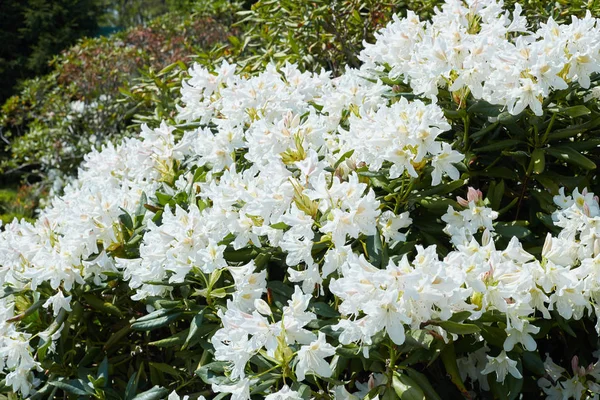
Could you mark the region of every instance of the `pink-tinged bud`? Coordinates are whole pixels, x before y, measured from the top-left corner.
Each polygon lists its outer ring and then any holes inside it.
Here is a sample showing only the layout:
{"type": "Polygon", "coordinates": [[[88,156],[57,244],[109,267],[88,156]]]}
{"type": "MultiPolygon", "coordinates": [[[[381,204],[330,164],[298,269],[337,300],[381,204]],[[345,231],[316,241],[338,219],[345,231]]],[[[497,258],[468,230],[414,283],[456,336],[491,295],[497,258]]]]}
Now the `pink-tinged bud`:
{"type": "Polygon", "coordinates": [[[594,370],[595,364],[589,364],[586,371],[586,374],[588,374],[592,372],[594,370]]]}
{"type": "Polygon", "coordinates": [[[464,207],[468,207],[469,202],[463,198],[459,196],[458,195],[457,200],[458,204],[464,207]]]}
{"type": "Polygon", "coordinates": [[[584,196],[588,194],[588,190],[587,187],[582,190],[582,195],[584,196]]]}
{"type": "Polygon", "coordinates": [[[590,217],[590,209],[587,203],[584,203],[583,207],[583,211],[586,216],[590,217]]]}
{"type": "Polygon", "coordinates": [[[573,372],[574,375],[578,375],[579,365],[579,360],[577,355],[574,355],[571,361],[571,365],[573,372]]]}
{"type": "Polygon", "coordinates": [[[375,381],[374,376],[375,375],[371,374],[368,381],[368,386],[369,390],[371,390],[375,388],[375,381]]]}
{"type": "Polygon", "coordinates": [[[467,199],[470,203],[472,201],[477,202],[481,201],[483,198],[483,194],[480,190],[470,187],[469,186],[467,195],[467,199]]]}
{"type": "Polygon", "coordinates": [[[586,374],[586,369],[582,366],[579,367],[578,375],[582,377],[586,375],[587,373],[586,374]]]}
{"type": "Polygon", "coordinates": [[[594,201],[598,204],[600,204],[600,199],[597,195],[593,197],[594,201]]]}
{"type": "Polygon", "coordinates": [[[492,265],[490,263],[490,270],[484,273],[483,276],[483,281],[486,282],[492,279],[493,277],[494,269],[492,265]]]}

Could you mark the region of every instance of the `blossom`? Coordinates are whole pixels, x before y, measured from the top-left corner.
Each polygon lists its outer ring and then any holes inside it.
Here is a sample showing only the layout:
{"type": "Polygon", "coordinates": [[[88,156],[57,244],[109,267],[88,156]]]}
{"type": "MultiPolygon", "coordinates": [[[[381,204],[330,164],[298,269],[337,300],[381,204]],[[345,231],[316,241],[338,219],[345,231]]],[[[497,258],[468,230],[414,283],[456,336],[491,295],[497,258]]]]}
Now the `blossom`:
{"type": "Polygon", "coordinates": [[[518,379],[522,379],[522,375],[517,368],[517,361],[510,359],[504,350],[496,357],[487,356],[488,362],[485,368],[480,372],[485,375],[490,373],[495,372],[497,377],[497,382],[504,382],[507,374],[510,373],[514,377],[518,379]]]}
{"type": "Polygon", "coordinates": [[[217,393],[230,393],[232,400],[250,400],[250,386],[257,381],[244,378],[232,384],[220,384],[212,383],[212,390],[217,393]]]}
{"type": "Polygon", "coordinates": [[[297,355],[298,362],[295,371],[297,377],[299,381],[303,381],[307,372],[311,372],[322,377],[330,377],[332,374],[332,370],[328,362],[323,359],[335,354],[335,347],[327,343],[323,332],[319,332],[318,339],[308,345],[302,346],[297,355]]]}
{"type": "Polygon", "coordinates": [[[70,304],[70,299],[71,301],[72,296],[64,297],[63,292],[59,290],[56,294],[48,298],[48,299],[43,305],[43,307],[47,308],[51,306],[53,310],[54,316],[56,317],[62,309],[68,312],[72,311],[70,304]]]}
{"type": "Polygon", "coordinates": [[[265,400],[301,400],[302,398],[298,392],[291,390],[289,386],[285,385],[282,389],[275,393],[270,394],[265,397],[265,400]]]}

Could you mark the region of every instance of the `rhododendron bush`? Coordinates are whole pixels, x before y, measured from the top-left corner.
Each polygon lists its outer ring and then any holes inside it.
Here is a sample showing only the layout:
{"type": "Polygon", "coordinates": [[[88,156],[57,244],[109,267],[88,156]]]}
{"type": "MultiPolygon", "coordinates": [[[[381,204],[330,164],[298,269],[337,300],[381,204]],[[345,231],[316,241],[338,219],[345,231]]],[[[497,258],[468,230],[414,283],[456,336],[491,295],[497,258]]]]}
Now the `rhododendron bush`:
{"type": "Polygon", "coordinates": [[[0,234],[2,283],[0,347],[5,391],[27,398],[118,398],[345,399],[538,398],[598,398],[600,383],[598,344],[600,301],[600,205],[594,194],[598,139],[593,136],[600,120],[596,82],[600,64],[600,24],[590,15],[567,24],[527,22],[518,6],[506,12],[499,1],[447,1],[429,22],[412,15],[394,19],[361,53],[362,66],[333,79],[328,72],[302,72],[295,65],[270,66],[256,76],[236,75],[236,67],[225,62],[214,72],[195,64],[182,86],[176,126],[143,127],[140,137],[88,153],[76,179],[42,211],[36,223],[13,221],[0,234]]]}

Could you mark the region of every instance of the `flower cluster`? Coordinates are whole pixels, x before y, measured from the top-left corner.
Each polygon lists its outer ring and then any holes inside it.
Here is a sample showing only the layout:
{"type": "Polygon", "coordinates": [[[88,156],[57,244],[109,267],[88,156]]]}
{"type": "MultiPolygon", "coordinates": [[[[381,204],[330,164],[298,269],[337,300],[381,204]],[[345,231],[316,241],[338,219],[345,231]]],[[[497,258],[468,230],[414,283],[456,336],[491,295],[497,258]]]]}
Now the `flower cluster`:
{"type": "Polygon", "coordinates": [[[566,89],[569,82],[577,82],[584,88],[590,88],[590,76],[600,71],[600,43],[597,20],[588,12],[582,20],[573,16],[571,25],[559,25],[551,18],[536,29],[528,25],[527,19],[521,14],[522,8],[517,3],[512,13],[502,9],[503,1],[467,1],[454,0],[446,2],[430,21],[421,21],[412,11],[403,19],[397,18],[378,34],[376,43],[365,47],[360,57],[364,64],[363,69],[383,70],[385,66],[389,66],[388,75],[394,79],[402,77],[416,93],[432,98],[436,98],[440,87],[455,93],[464,101],[464,94],[470,93],[476,98],[506,107],[511,114],[516,115],[528,107],[537,115],[542,115],[542,102],[552,91],[566,89]]]}
{"type": "MultiPolygon", "coordinates": [[[[600,205],[591,192],[574,190],[570,197],[562,190],[554,199],[558,209],[552,216],[557,233],[549,234],[539,257],[516,238],[500,241],[496,221],[499,217],[481,191],[469,187],[466,198],[448,199],[436,223],[437,244],[415,242],[425,237],[411,230],[417,199],[427,197],[413,185],[440,186],[446,178],[459,183],[462,155],[444,135],[451,128],[440,105],[393,95],[395,90],[369,73],[370,69],[387,64],[393,77],[403,75],[418,93],[435,96],[440,85],[454,92],[467,88],[476,96],[507,107],[516,114],[528,106],[537,113],[542,96],[574,79],[589,86],[587,59],[598,59],[597,38],[590,39],[596,22],[590,16],[563,27],[550,22],[531,34],[518,6],[510,18],[496,1],[448,1],[429,24],[413,16],[393,22],[362,55],[366,66],[333,79],[328,72],[309,73],[289,64],[278,70],[273,64],[256,76],[237,75],[235,66],[225,63],[213,73],[195,64],[182,88],[177,126],[143,127],[140,137],[88,154],[77,178],[41,214],[36,223],[13,221],[0,234],[0,282],[6,291],[1,301],[0,358],[7,384],[25,396],[39,388],[41,361],[74,323],[65,320],[78,289],[113,288],[115,280],[128,287],[130,299],[145,304],[150,314],[127,322],[126,328],[145,329],[143,324],[155,318],[157,330],[176,320],[189,325],[176,336],[182,349],[201,337],[203,350],[197,373],[213,393],[231,394],[231,399],[246,400],[255,392],[269,399],[300,399],[302,388],[310,385],[335,398],[358,398],[385,387],[399,392],[411,376],[394,370],[399,351],[414,345],[429,350],[423,335],[441,346],[450,346],[463,335],[472,339],[467,357],[443,362],[459,368],[464,379],[486,391],[495,382],[523,378],[520,354],[537,351],[542,322],[558,316],[565,320],[600,318],[600,205]],[[30,296],[55,321],[40,332],[20,321],[31,312],[15,308],[18,300],[30,296]],[[368,376],[345,373],[345,364],[354,356],[385,361],[368,376]],[[156,298],[178,303],[164,308],[156,298]]],[[[556,389],[557,379],[540,381],[540,389],[548,394],[556,389]]]]}

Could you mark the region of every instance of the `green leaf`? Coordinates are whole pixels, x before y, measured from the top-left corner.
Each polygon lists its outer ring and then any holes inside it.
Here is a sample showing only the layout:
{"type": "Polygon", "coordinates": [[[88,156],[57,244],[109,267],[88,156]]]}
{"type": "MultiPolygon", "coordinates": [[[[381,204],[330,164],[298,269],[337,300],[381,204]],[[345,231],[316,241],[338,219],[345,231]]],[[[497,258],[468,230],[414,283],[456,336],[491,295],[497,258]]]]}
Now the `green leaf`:
{"type": "Polygon", "coordinates": [[[189,332],[189,329],[179,332],[172,336],[148,343],[148,345],[159,347],[172,347],[182,345],[184,344],[189,332]]]}
{"type": "Polygon", "coordinates": [[[134,230],[133,229],[133,221],[130,215],[124,210],[121,210],[125,212],[118,217],[120,222],[130,231],[134,230]]]}
{"type": "Polygon", "coordinates": [[[488,117],[497,117],[501,111],[501,107],[497,105],[492,104],[484,100],[479,100],[467,108],[467,114],[475,114],[482,115],[488,117]]]}
{"type": "Polygon", "coordinates": [[[480,329],[477,325],[471,324],[459,323],[451,321],[443,321],[437,322],[436,320],[435,324],[440,326],[448,332],[457,334],[462,335],[466,335],[476,333],[480,331],[480,329]]]}
{"type": "Polygon", "coordinates": [[[392,383],[393,388],[396,393],[401,400],[427,400],[423,391],[415,381],[406,374],[401,374],[395,371],[393,376],[392,383]]]}
{"type": "Polygon", "coordinates": [[[570,142],[569,145],[573,150],[581,152],[582,151],[593,149],[600,147],[600,139],[588,139],[584,140],[582,139],[574,142],[570,142]]]}
{"type": "Polygon", "coordinates": [[[591,114],[591,110],[589,110],[586,106],[582,105],[575,105],[577,106],[573,106],[561,109],[559,112],[565,114],[570,117],[573,118],[580,117],[582,116],[591,114]]]}
{"type": "Polygon", "coordinates": [[[90,394],[94,394],[94,392],[87,384],[83,383],[83,384],[78,380],[71,380],[69,381],[58,381],[50,382],[50,385],[57,387],[62,390],[66,393],[69,393],[81,396],[89,396],[90,394]]]}
{"type": "Polygon", "coordinates": [[[600,117],[597,117],[585,123],[573,126],[563,129],[554,131],[548,135],[548,140],[550,141],[562,139],[577,135],[586,131],[600,126],[600,117]]]}
{"type": "Polygon", "coordinates": [[[310,305],[309,308],[312,311],[317,315],[327,318],[336,318],[340,316],[339,312],[338,312],[332,307],[326,303],[322,302],[315,302],[310,305]]]}
{"type": "Polygon", "coordinates": [[[285,223],[284,222],[280,222],[275,224],[270,225],[271,228],[276,229],[284,230],[290,227],[285,223]]]}
{"type": "Polygon", "coordinates": [[[169,391],[165,388],[163,388],[159,386],[154,386],[149,390],[141,393],[137,395],[132,399],[135,400],[159,400],[166,396],[167,395],[169,391]]]}
{"type": "Polygon", "coordinates": [[[455,200],[438,196],[425,196],[427,197],[417,199],[417,202],[424,207],[429,209],[436,210],[447,210],[448,206],[451,206],[455,208],[459,207],[458,203],[455,200]]]}
{"type": "Polygon", "coordinates": [[[377,229],[375,235],[368,236],[366,239],[366,244],[368,259],[369,262],[376,267],[380,267],[382,262],[383,254],[383,247],[379,230],[377,229]]]}
{"type": "Polygon", "coordinates": [[[558,194],[559,189],[559,185],[551,178],[545,175],[537,175],[533,177],[537,181],[546,189],[548,190],[554,195],[558,194]]]}
{"type": "Polygon", "coordinates": [[[112,303],[103,301],[103,300],[91,293],[84,293],[83,296],[87,303],[93,308],[104,313],[115,316],[119,318],[123,318],[123,315],[119,308],[112,303]]]}
{"type": "Polygon", "coordinates": [[[137,391],[138,382],[137,377],[137,372],[134,372],[132,376],[130,377],[125,390],[125,400],[132,400],[135,395],[137,391]]]}
{"type": "Polygon", "coordinates": [[[172,313],[155,318],[146,320],[141,320],[139,319],[131,325],[131,328],[135,330],[146,331],[152,330],[166,326],[170,323],[178,318],[183,313],[179,312],[172,312],[172,310],[167,310],[172,313]]]}
{"type": "Polygon", "coordinates": [[[505,184],[503,179],[496,185],[493,196],[490,200],[490,204],[492,209],[497,210],[500,208],[502,199],[504,195],[505,189],[505,184]]]}
{"type": "Polygon", "coordinates": [[[414,198],[419,199],[436,194],[439,195],[450,193],[460,188],[465,185],[468,181],[468,179],[459,179],[452,182],[445,184],[438,185],[430,189],[424,190],[418,193],[414,198]]]}
{"type": "Polygon", "coordinates": [[[462,380],[457,364],[456,356],[454,346],[455,345],[451,342],[442,349],[440,356],[446,370],[447,374],[449,374],[452,382],[461,392],[464,395],[468,395],[465,397],[470,397],[466,388],[462,380]]]}
{"type": "Polygon", "coordinates": [[[522,356],[523,364],[525,368],[539,377],[543,377],[546,373],[545,369],[544,364],[538,352],[536,351],[533,352],[525,351],[522,356]]]}
{"type": "Polygon", "coordinates": [[[188,335],[182,347],[182,350],[186,349],[189,345],[191,341],[196,335],[198,332],[200,327],[201,327],[203,320],[204,313],[206,309],[204,308],[193,318],[190,324],[190,327],[188,335]]]}
{"type": "Polygon", "coordinates": [[[338,161],[337,160],[333,167],[334,170],[337,169],[340,164],[348,158],[352,156],[355,150],[353,149],[343,154],[338,161]]]}
{"type": "Polygon", "coordinates": [[[158,73],[159,76],[162,75],[166,74],[170,72],[174,69],[178,67],[179,67],[179,63],[175,62],[177,63],[173,63],[167,66],[160,71],[158,73]]]}
{"type": "Polygon", "coordinates": [[[502,329],[494,326],[490,326],[483,324],[479,324],[481,330],[481,334],[485,341],[490,344],[496,347],[502,348],[507,337],[506,332],[502,329]]]}
{"type": "Polygon", "coordinates": [[[528,222],[524,221],[514,221],[510,222],[499,222],[495,223],[494,227],[496,232],[502,236],[509,239],[513,237],[517,237],[518,239],[522,239],[530,235],[531,231],[527,228],[528,222]]]}
{"type": "Polygon", "coordinates": [[[224,375],[225,368],[227,364],[221,361],[216,361],[202,366],[195,372],[197,376],[201,378],[203,382],[207,384],[218,383],[222,380],[226,379],[224,375]]]}
{"type": "Polygon", "coordinates": [[[563,331],[567,333],[571,336],[575,338],[577,338],[576,334],[569,324],[569,321],[562,317],[558,312],[552,310],[552,314],[553,318],[561,329],[563,331]]]}
{"type": "Polygon", "coordinates": [[[471,139],[476,142],[488,133],[492,131],[498,127],[499,123],[500,122],[495,122],[486,126],[480,130],[470,135],[471,139]]]}
{"type": "Polygon", "coordinates": [[[105,379],[105,383],[108,378],[109,371],[109,367],[108,358],[105,356],[103,360],[100,364],[98,368],[98,372],[97,377],[99,379],[103,377],[105,379]]]}
{"type": "Polygon", "coordinates": [[[167,315],[172,312],[170,311],[172,310],[165,308],[161,308],[150,313],[137,319],[136,321],[138,322],[142,322],[151,320],[167,315]]]}
{"type": "Polygon", "coordinates": [[[523,143],[521,140],[515,139],[507,139],[494,143],[484,146],[476,148],[472,148],[474,152],[489,152],[493,151],[506,150],[523,143]]]}
{"type": "Polygon", "coordinates": [[[449,320],[455,322],[461,322],[469,318],[473,313],[469,311],[462,311],[458,312],[455,312],[449,320]]]}
{"type": "Polygon", "coordinates": [[[543,172],[545,168],[545,155],[544,150],[540,148],[535,148],[531,155],[531,168],[535,174],[539,174],[543,172]]]}
{"type": "Polygon", "coordinates": [[[251,395],[255,395],[264,393],[267,389],[273,388],[277,382],[279,377],[268,379],[263,379],[266,377],[263,377],[251,391],[251,395]]]}
{"type": "Polygon", "coordinates": [[[295,382],[292,386],[292,390],[297,391],[300,396],[302,399],[307,400],[311,398],[312,392],[309,386],[308,385],[295,382]]]}
{"type": "Polygon", "coordinates": [[[409,377],[413,379],[419,386],[423,391],[427,400],[441,400],[441,397],[438,395],[426,376],[412,368],[406,368],[405,370],[409,377]]]}
{"type": "Polygon", "coordinates": [[[558,159],[577,166],[581,167],[585,169],[592,170],[596,169],[596,164],[588,158],[584,156],[575,150],[567,146],[557,146],[555,147],[550,147],[546,149],[546,153],[558,159]]]}
{"type": "Polygon", "coordinates": [[[155,368],[155,369],[172,376],[176,378],[180,377],[180,372],[171,366],[171,365],[164,363],[149,362],[150,367],[155,368]]]}

